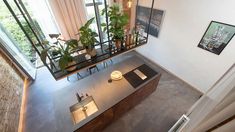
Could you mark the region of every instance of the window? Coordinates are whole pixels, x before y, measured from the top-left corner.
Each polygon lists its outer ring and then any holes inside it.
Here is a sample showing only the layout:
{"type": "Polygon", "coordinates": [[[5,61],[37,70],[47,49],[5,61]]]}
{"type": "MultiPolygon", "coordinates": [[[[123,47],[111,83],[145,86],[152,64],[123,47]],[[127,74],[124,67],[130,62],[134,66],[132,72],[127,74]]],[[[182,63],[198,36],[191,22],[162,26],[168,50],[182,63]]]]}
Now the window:
{"type": "MultiPolygon", "coordinates": [[[[7,7],[3,1],[0,1],[0,10],[1,14],[0,15],[0,19],[1,31],[3,31],[8,37],[12,42],[27,59],[35,66],[36,66],[37,55],[36,52],[20,27],[7,7]]],[[[11,7],[24,28],[29,35],[35,45],[37,44],[37,41],[32,31],[31,31],[29,26],[23,17],[23,16],[20,11],[17,7],[13,0],[9,0],[8,2],[11,7]]],[[[31,22],[37,30],[37,32],[41,38],[44,38],[44,36],[36,20],[35,21],[34,17],[30,20],[30,24],[31,22]]],[[[26,6],[28,6],[27,2],[24,0],[23,1],[23,3],[27,9],[30,9],[26,6]]],[[[29,10],[29,15],[32,16],[32,12],[30,11],[29,10]]],[[[23,14],[26,15],[27,17],[27,14],[23,14]]]]}
{"type": "Polygon", "coordinates": [[[106,33],[102,32],[101,23],[105,23],[106,21],[106,20],[105,16],[102,16],[101,13],[102,11],[105,7],[104,0],[94,0],[95,1],[95,5],[93,2],[93,0],[89,0],[85,0],[85,4],[87,13],[87,19],[89,19],[93,17],[96,17],[95,21],[92,25],[93,30],[94,30],[99,34],[101,43],[106,41],[108,40],[107,35],[106,33]]]}

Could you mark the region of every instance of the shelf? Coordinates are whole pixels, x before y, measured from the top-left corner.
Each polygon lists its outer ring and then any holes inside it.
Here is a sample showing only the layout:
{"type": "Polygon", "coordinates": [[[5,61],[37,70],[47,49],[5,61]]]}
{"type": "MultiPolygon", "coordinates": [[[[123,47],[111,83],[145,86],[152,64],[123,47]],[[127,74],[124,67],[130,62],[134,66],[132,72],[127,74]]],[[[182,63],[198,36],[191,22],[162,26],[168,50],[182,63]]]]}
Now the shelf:
{"type": "MultiPolygon", "coordinates": [[[[75,74],[82,70],[86,69],[93,66],[108,60],[116,56],[130,51],[134,49],[147,43],[147,38],[143,37],[134,43],[128,45],[128,47],[124,41],[123,45],[121,49],[116,49],[114,45],[115,44],[109,44],[113,47],[112,48],[108,48],[109,46],[107,41],[105,45],[104,43],[102,46],[102,49],[101,47],[97,49],[96,48],[97,55],[88,60],[85,59],[85,57],[86,53],[75,55],[77,56],[74,56],[76,64],[70,66],[65,69],[68,69],[72,67],[76,67],[75,69],[71,71],[65,70],[61,70],[58,65],[58,57],[53,58],[53,62],[52,62],[54,66],[50,66],[47,64],[53,76],[56,80],[59,80],[64,78],[73,74],[75,74]]],[[[110,43],[112,43],[111,41],[110,43]]]]}

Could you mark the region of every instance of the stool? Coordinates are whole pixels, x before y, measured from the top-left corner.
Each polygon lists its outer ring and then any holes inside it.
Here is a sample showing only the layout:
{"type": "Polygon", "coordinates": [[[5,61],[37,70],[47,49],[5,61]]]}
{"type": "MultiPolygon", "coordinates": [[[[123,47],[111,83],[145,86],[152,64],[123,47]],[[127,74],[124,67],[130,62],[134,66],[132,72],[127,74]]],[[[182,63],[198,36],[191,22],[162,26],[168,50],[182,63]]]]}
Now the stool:
{"type": "Polygon", "coordinates": [[[95,65],[93,66],[88,68],[87,70],[89,70],[90,76],[92,74],[92,70],[95,71],[92,69],[96,69],[99,73],[99,70],[97,66],[95,65]]]}
{"type": "MultiPolygon", "coordinates": [[[[103,62],[104,68],[108,67],[108,63],[106,62],[109,60],[103,62]]],[[[112,59],[109,59],[110,63],[113,64],[113,63],[112,59]]]]}
{"type": "MultiPolygon", "coordinates": [[[[83,78],[79,72],[77,74],[77,79],[79,79],[83,78]]],[[[67,76],[67,81],[71,81],[69,79],[69,76],[67,76]]]]}
{"type": "Polygon", "coordinates": [[[78,71],[77,75],[78,80],[79,78],[83,78],[79,72],[78,71]]]}

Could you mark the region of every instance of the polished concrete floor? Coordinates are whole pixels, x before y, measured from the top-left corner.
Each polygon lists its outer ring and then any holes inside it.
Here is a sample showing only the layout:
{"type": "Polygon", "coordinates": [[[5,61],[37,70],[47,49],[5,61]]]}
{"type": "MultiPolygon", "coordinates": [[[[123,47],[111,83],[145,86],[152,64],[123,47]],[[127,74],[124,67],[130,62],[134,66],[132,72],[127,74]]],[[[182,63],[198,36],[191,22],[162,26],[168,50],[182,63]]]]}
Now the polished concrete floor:
{"type": "MultiPolygon", "coordinates": [[[[156,65],[141,56],[137,53],[133,51],[123,55],[113,58],[114,64],[119,63],[124,60],[134,55],[142,57],[146,62],[148,64],[157,71],[163,73],[159,83],[157,90],[147,98],[134,108],[121,117],[121,118],[113,123],[104,130],[106,132],[121,132],[166,132],[177,120],[182,114],[186,113],[189,108],[199,99],[201,93],[195,90],[191,87],[182,81],[171,74],[168,73],[156,65]]],[[[77,81],[76,75],[70,76],[70,82],[65,79],[59,81],[55,81],[47,69],[44,67],[38,70],[37,78],[29,88],[28,91],[28,99],[26,113],[25,132],[54,132],[58,131],[55,122],[56,118],[55,117],[54,108],[52,98],[54,92],[67,86],[77,81]]],[[[79,73],[84,77],[90,76],[89,73],[85,70],[79,73]]],[[[103,65],[98,65],[100,70],[103,70],[103,65]]],[[[110,67],[112,64],[108,62],[110,67]]]]}

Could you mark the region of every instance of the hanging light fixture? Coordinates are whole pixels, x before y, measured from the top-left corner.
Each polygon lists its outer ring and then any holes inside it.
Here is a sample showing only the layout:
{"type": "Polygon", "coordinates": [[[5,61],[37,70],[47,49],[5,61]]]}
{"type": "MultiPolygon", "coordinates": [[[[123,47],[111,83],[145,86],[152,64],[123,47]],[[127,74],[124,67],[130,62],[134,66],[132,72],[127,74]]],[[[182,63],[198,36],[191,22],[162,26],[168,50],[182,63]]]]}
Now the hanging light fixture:
{"type": "Polygon", "coordinates": [[[132,4],[132,0],[128,0],[127,4],[128,8],[131,8],[132,4]]]}

